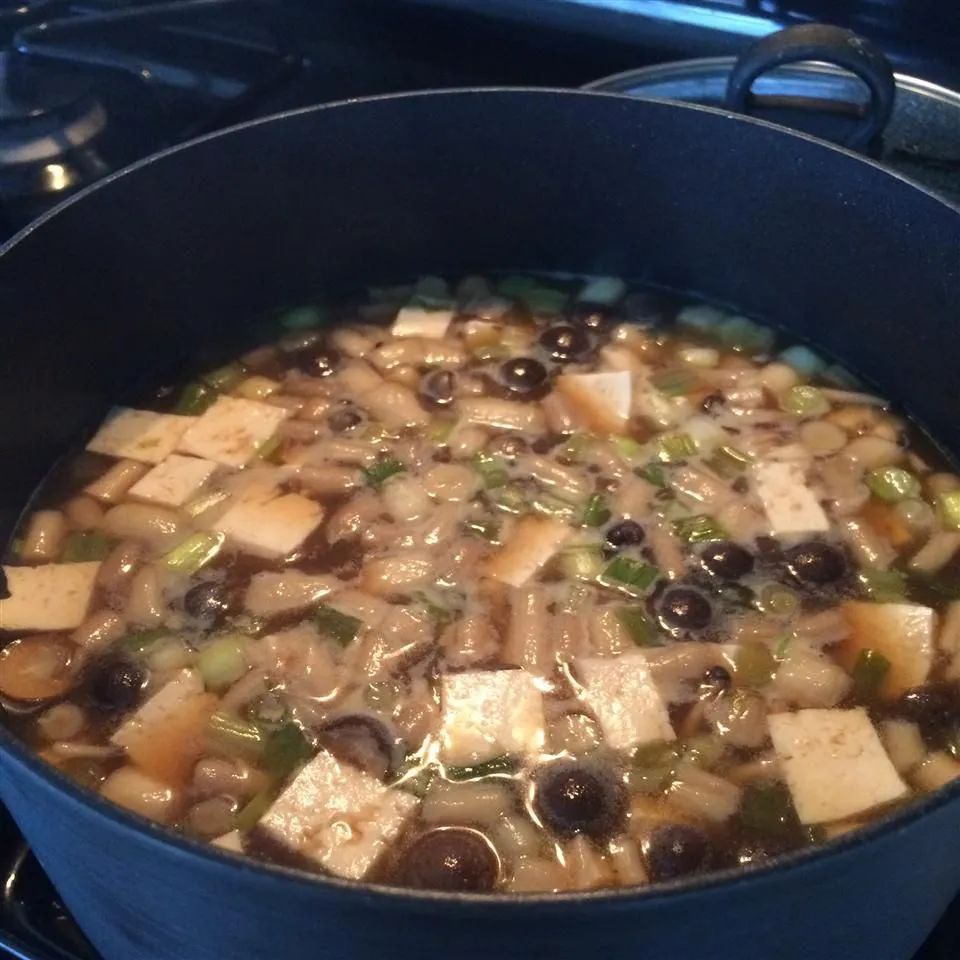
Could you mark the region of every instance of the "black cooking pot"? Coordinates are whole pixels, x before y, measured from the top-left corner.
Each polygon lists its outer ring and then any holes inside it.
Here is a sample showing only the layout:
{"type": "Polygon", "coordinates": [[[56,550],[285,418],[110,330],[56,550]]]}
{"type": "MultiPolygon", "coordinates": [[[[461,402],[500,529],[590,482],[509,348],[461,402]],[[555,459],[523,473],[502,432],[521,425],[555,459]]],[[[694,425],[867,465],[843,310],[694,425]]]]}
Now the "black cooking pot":
{"type": "MultiPolygon", "coordinates": [[[[250,320],[327,289],[424,273],[539,268],[620,274],[706,295],[785,327],[841,358],[898,400],[947,445],[959,449],[960,212],[869,162],[782,129],[700,108],[582,93],[508,90],[402,96],[313,109],[243,126],[146,161],[78,197],[9,243],[0,258],[2,504],[16,509],[52,459],[99,419],[110,401],[248,338],[250,320]]],[[[80,924],[107,960],[317,960],[321,958],[567,958],[901,960],[913,953],[960,885],[960,783],[856,835],[765,867],[653,889],[544,897],[414,895],[270,868],[176,838],[77,789],[3,734],[0,792],[80,924]]]]}

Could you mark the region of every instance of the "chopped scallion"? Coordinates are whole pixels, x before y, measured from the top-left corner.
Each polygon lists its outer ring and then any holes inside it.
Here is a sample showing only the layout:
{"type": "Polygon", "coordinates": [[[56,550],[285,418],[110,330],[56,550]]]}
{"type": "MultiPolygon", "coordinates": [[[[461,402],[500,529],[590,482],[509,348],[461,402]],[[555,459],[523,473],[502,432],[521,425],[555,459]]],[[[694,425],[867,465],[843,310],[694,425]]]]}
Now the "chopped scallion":
{"type": "Polygon", "coordinates": [[[269,734],[263,749],[262,765],[270,774],[279,779],[284,778],[298,766],[313,755],[314,749],[299,725],[290,722],[269,734]]]}
{"type": "Polygon", "coordinates": [[[573,521],[576,517],[576,510],[572,505],[554,497],[542,494],[531,502],[531,506],[534,512],[545,516],[564,521],[573,521]]]}
{"type": "Polygon", "coordinates": [[[516,772],[518,765],[514,757],[504,754],[478,764],[466,766],[447,766],[444,770],[447,779],[458,782],[477,779],[489,776],[511,774],[516,772]]]}
{"type": "Polygon", "coordinates": [[[584,455],[596,439],[593,435],[585,433],[570,435],[557,452],[563,457],[571,461],[579,461],[584,455]]]}
{"type": "Polygon", "coordinates": [[[761,687],[770,681],[777,667],[773,654],[765,645],[758,643],[744,643],[738,649],[734,658],[734,674],[739,685],[751,687],[761,687]]]}
{"type": "Polygon", "coordinates": [[[280,435],[276,434],[260,445],[256,453],[257,458],[265,462],[278,462],[278,457],[283,441],[280,435]]]}
{"type": "Polygon", "coordinates": [[[562,571],[567,578],[588,581],[594,580],[603,572],[604,566],[600,546],[595,544],[566,547],[559,555],[559,562],[562,571]]]}
{"type": "Polygon", "coordinates": [[[248,833],[268,811],[276,798],[276,788],[271,788],[260,791],[238,812],[235,822],[236,829],[242,833],[248,833]]]}
{"type": "Polygon", "coordinates": [[[640,456],[643,451],[643,445],[633,438],[629,437],[618,436],[612,438],[612,442],[620,455],[627,460],[633,460],[640,456]]]}
{"type": "Polygon", "coordinates": [[[889,466],[871,470],[866,473],[864,480],[873,495],[886,502],[896,502],[917,497],[921,491],[920,481],[911,473],[905,469],[893,466],[889,466]]]}
{"type": "Polygon", "coordinates": [[[673,520],[673,531],[680,538],[690,543],[699,543],[726,539],[727,535],[721,526],[712,518],[707,515],[702,514],[673,520]]]}
{"type": "Polygon", "coordinates": [[[661,488],[666,488],[668,484],[666,473],[664,469],[660,464],[655,463],[651,463],[639,470],[639,475],[649,483],[654,486],[661,488]]]}
{"type": "Polygon", "coordinates": [[[153,628],[130,632],[118,643],[125,650],[134,655],[143,654],[158,641],[171,635],[167,628],[153,628]]]}
{"type": "Polygon", "coordinates": [[[799,601],[795,592],[780,584],[772,583],[761,589],[757,598],[757,605],[762,612],[778,616],[790,616],[799,608],[799,601]]]}
{"type": "Polygon", "coordinates": [[[368,467],[363,468],[363,473],[368,485],[376,489],[380,488],[385,481],[392,476],[405,471],[404,465],[397,459],[384,456],[368,467]]]}
{"type": "Polygon", "coordinates": [[[102,560],[108,556],[113,547],[113,542],[101,532],[93,530],[87,531],[72,531],[65,537],[60,559],[63,563],[86,562],[102,560]]]}
{"type": "Polygon", "coordinates": [[[889,660],[882,654],[872,649],[862,649],[859,654],[852,670],[853,684],[853,692],[856,698],[867,701],[875,699],[879,693],[891,665],[889,660]]]}
{"type": "Polygon", "coordinates": [[[616,611],[617,618],[629,635],[633,643],[639,647],[646,647],[656,645],[657,633],[655,626],[642,607],[638,606],[623,606],[616,611]]]}
{"type": "Polygon", "coordinates": [[[695,441],[689,434],[682,433],[662,437],[659,442],[659,456],[662,461],[668,463],[675,463],[683,461],[697,453],[697,445],[695,441]]]}
{"type": "Polygon", "coordinates": [[[638,595],[643,593],[660,577],[660,572],[657,567],[628,557],[621,556],[614,559],[603,571],[599,581],[604,585],[624,590],[629,593],[638,595]]]}
{"type": "Polygon", "coordinates": [[[591,527],[597,527],[601,526],[611,518],[612,514],[603,497],[599,494],[594,494],[589,499],[583,511],[581,521],[583,525],[591,527]]]}
{"type": "Polygon", "coordinates": [[[787,348],[779,353],[779,360],[792,367],[803,376],[810,378],[817,376],[824,370],[826,365],[820,357],[806,346],[796,345],[787,348]]]}
{"type": "Polygon", "coordinates": [[[264,734],[256,724],[222,712],[216,712],[211,716],[207,730],[207,739],[220,751],[234,756],[257,757],[263,750],[265,741],[264,734]]]}
{"type": "Polygon", "coordinates": [[[778,661],[784,659],[790,646],[796,636],[793,631],[786,631],[777,640],[774,650],[774,656],[778,661]]]}
{"type": "Polygon", "coordinates": [[[180,544],[164,555],[161,562],[169,569],[187,576],[193,575],[216,557],[225,542],[225,535],[219,532],[213,533],[198,532],[193,534],[180,544]]]}
{"type": "Polygon", "coordinates": [[[707,461],[709,466],[722,477],[729,478],[735,477],[744,471],[751,463],[753,458],[731,446],[722,446],[716,450],[713,456],[707,461]]]}
{"type": "Polygon", "coordinates": [[[695,371],[688,368],[674,368],[661,371],[653,375],[650,379],[651,384],[661,393],[667,396],[681,396],[694,392],[699,386],[701,382],[695,371]]]}
{"type": "Polygon", "coordinates": [[[502,458],[481,453],[476,455],[473,462],[474,467],[481,476],[485,487],[490,490],[505,486],[509,482],[510,478],[506,463],[502,458]]]}
{"type": "Polygon", "coordinates": [[[216,390],[200,382],[194,382],[186,385],[183,389],[173,410],[176,415],[198,416],[207,410],[216,401],[218,394],[216,390]]]}
{"type": "Polygon", "coordinates": [[[314,622],[320,632],[344,647],[348,646],[356,637],[363,625],[360,619],[341,612],[322,603],[314,613],[314,622]]]}
{"type": "Polygon", "coordinates": [[[750,352],[763,353],[769,352],[773,347],[775,340],[774,332],[768,328],[757,324],[744,317],[732,316],[723,321],[717,330],[720,341],[729,347],[750,352]]]}
{"type": "Polygon", "coordinates": [[[825,414],[830,411],[830,404],[826,397],[820,389],[809,385],[796,385],[785,391],[779,398],[779,405],[782,410],[803,417],[813,417],[825,414]]]}
{"type": "Polygon", "coordinates": [[[246,377],[246,371],[240,363],[234,362],[218,368],[209,372],[202,377],[203,382],[215,391],[224,392],[231,390],[246,377]]]}
{"type": "Polygon", "coordinates": [[[457,421],[453,419],[434,418],[431,423],[426,432],[426,438],[434,443],[445,444],[449,439],[456,425],[457,421]]]}
{"type": "Polygon", "coordinates": [[[869,598],[879,603],[896,603],[904,601],[907,595],[907,580],[905,574],[895,569],[883,570],[866,569],[859,572],[858,578],[869,598]]]}
{"type": "Polygon", "coordinates": [[[527,498],[522,488],[512,483],[497,489],[492,498],[496,504],[507,512],[518,514],[526,512],[530,506],[527,498]]]}
{"type": "Polygon", "coordinates": [[[939,495],[936,502],[937,512],[944,527],[955,530],[960,529],[960,490],[953,490],[939,495]]]}
{"type": "Polygon", "coordinates": [[[772,838],[786,837],[798,830],[798,823],[788,790],[784,784],[776,782],[752,784],[746,787],[742,796],[738,817],[741,825],[748,831],[772,838]]]}
{"type": "Polygon", "coordinates": [[[247,638],[237,634],[229,634],[215,639],[202,649],[197,660],[197,668],[208,690],[217,691],[225,690],[246,673],[248,667],[246,645],[247,638]]]}

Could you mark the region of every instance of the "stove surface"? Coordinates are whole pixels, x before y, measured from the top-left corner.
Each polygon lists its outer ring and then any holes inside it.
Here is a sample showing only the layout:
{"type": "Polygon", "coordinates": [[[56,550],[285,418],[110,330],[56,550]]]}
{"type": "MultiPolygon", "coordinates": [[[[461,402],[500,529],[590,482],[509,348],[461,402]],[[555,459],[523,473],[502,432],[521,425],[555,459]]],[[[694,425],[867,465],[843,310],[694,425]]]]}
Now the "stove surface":
{"type": "MultiPolygon", "coordinates": [[[[566,30],[561,17],[545,24],[466,12],[477,3],[451,4],[461,9],[441,9],[389,0],[264,3],[225,0],[165,6],[163,16],[153,16],[154,7],[124,0],[31,0],[9,5],[0,2],[0,83],[0,237],[10,233],[73,190],[153,150],[233,122],[307,104],[373,94],[449,86],[492,85],[579,86],[611,73],[680,57],[727,54],[751,38],[717,34],[714,46],[683,47],[671,31],[632,29],[628,39],[613,39],[601,29],[566,30]],[[77,13],[100,16],[93,28],[75,18],[77,13]],[[47,17],[64,17],[40,32],[35,25],[47,17]],[[66,151],[56,129],[73,131],[66,151]]],[[[0,807],[0,960],[97,960],[97,956],[72,921],[8,815],[0,807]]],[[[915,959],[954,960],[960,956],[960,897],[915,959]]],[[[910,36],[911,71],[924,71],[923,45],[910,36]]],[[[755,19],[782,5],[743,1],[755,19]]],[[[952,68],[933,57],[928,75],[943,80],[952,68]]],[[[657,9],[683,13],[684,3],[662,1],[657,9]]]]}

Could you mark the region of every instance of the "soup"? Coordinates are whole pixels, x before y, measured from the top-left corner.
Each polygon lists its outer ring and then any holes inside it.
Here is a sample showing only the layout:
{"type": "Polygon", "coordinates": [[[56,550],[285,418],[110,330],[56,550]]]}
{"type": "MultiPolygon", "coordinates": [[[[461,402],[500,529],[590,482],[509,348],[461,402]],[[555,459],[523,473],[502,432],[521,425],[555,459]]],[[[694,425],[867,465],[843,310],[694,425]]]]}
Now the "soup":
{"type": "Polygon", "coordinates": [[[805,346],[779,344],[772,329],[709,305],[676,300],[611,279],[504,276],[378,289],[328,312],[307,306],[280,317],[281,337],[141,408],[118,408],[40,494],[4,565],[0,691],[8,724],[48,762],[104,797],[150,819],[226,849],[351,880],[451,891],[565,891],[655,883],[770,858],[845,833],[960,775],[960,478],[879,399],[805,346]]]}

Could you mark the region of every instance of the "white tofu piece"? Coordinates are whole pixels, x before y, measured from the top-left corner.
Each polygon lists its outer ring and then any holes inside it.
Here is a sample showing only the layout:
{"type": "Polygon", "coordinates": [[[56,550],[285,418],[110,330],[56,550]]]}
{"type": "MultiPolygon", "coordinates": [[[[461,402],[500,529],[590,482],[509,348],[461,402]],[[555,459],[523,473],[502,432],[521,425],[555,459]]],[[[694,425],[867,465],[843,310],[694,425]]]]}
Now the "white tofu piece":
{"type": "Polygon", "coordinates": [[[581,374],[567,374],[558,378],[556,386],[568,403],[583,426],[598,433],[618,433],[623,431],[630,417],[632,402],[632,375],[628,370],[581,374]]]}
{"type": "Polygon", "coordinates": [[[809,709],[769,715],[768,721],[774,747],[781,764],[800,821],[805,824],[818,824],[845,819],[902,797],[909,790],[899,776],[865,710],[857,708],[849,710],[827,709],[809,709]]]}
{"type": "Polygon", "coordinates": [[[181,452],[214,461],[225,466],[239,468],[248,463],[265,443],[270,440],[282,422],[291,415],[291,410],[243,398],[220,396],[199,418],[188,418],[190,425],[181,438],[177,449],[181,452]]]}
{"type": "Polygon", "coordinates": [[[523,585],[545,564],[552,558],[572,533],[572,529],[557,519],[528,516],[519,520],[508,543],[487,560],[483,571],[486,576],[516,587],[523,585]]]}
{"type": "Polygon", "coordinates": [[[756,489],[765,510],[772,535],[805,534],[828,531],[830,527],[829,521],[813,491],[805,483],[802,468],[790,461],[756,463],[752,468],[756,489]]]}
{"type": "Polygon", "coordinates": [[[413,305],[407,305],[399,310],[391,329],[391,333],[396,337],[421,337],[431,339],[441,339],[445,336],[453,317],[453,311],[449,309],[430,309],[413,305]]]}
{"type": "Polygon", "coordinates": [[[131,497],[145,501],[171,507],[179,507],[190,501],[218,469],[218,465],[212,461],[194,457],[172,454],[154,467],[128,490],[131,497]]]}
{"type": "Polygon", "coordinates": [[[194,418],[115,406],[87,446],[87,450],[120,458],[158,464],[171,454],[194,418]]]}
{"type": "Polygon", "coordinates": [[[532,676],[522,669],[490,671],[472,671],[443,675],[441,682],[442,715],[440,738],[440,753],[443,763],[459,766],[482,762],[503,754],[526,755],[538,752],[544,745],[544,718],[542,696],[532,676]]]}
{"type": "Polygon", "coordinates": [[[204,693],[205,687],[199,673],[194,670],[187,668],[180,671],[122,723],[110,738],[113,744],[126,748],[135,743],[140,743],[151,735],[151,731],[162,731],[187,702],[204,693]]]}
{"type": "Polygon", "coordinates": [[[289,556],[322,522],[325,512],[320,504],[298,494],[291,493],[266,499],[248,499],[231,504],[215,523],[215,529],[226,535],[235,547],[257,555],[277,559],[289,556]]]}
{"type": "Polygon", "coordinates": [[[406,821],[415,813],[420,801],[414,795],[399,789],[386,787],[376,779],[347,764],[342,764],[326,751],[322,751],[305,766],[254,828],[254,840],[280,846],[298,859],[304,858],[339,876],[351,879],[361,879],[397,835],[406,821]]]}
{"type": "Polygon", "coordinates": [[[0,600],[0,630],[31,630],[46,631],[74,629],[82,623],[88,612],[100,564],[100,561],[23,567],[19,566],[3,566],[10,595],[7,599],[0,600]]]}
{"type": "Polygon", "coordinates": [[[330,595],[343,586],[343,582],[333,575],[310,575],[292,569],[279,572],[261,572],[253,575],[245,593],[244,608],[255,616],[268,616],[277,613],[305,608],[330,595]]]}
{"type": "Polygon", "coordinates": [[[614,749],[625,750],[648,743],[674,740],[676,736],[671,724],[667,707],[655,684],[645,655],[638,651],[614,657],[586,657],[576,661],[582,688],[581,699],[595,715],[603,732],[606,744],[614,749]]]}
{"type": "Polygon", "coordinates": [[[233,830],[210,841],[212,845],[224,850],[237,853],[243,853],[243,843],[241,834],[237,830],[233,830]]]}
{"type": "Polygon", "coordinates": [[[626,291],[626,285],[623,280],[615,277],[594,277],[587,282],[578,295],[577,299],[581,302],[597,304],[610,305],[619,300],[626,291]]]}

